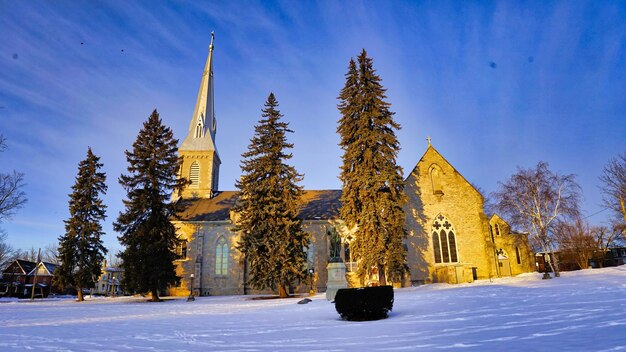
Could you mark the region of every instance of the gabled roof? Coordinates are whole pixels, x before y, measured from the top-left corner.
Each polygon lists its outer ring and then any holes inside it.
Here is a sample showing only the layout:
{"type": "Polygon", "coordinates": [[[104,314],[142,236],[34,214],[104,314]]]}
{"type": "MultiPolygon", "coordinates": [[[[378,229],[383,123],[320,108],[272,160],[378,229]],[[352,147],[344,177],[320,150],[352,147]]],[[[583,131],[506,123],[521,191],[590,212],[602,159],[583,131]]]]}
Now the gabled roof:
{"type": "MultiPolygon", "coordinates": [[[[230,219],[230,210],[235,204],[238,198],[239,192],[233,191],[224,191],[218,193],[215,197],[208,199],[203,198],[195,199],[181,199],[180,201],[184,210],[178,214],[180,221],[225,221],[230,219]]],[[[339,217],[341,190],[310,190],[304,191],[298,217],[303,220],[322,220],[335,219],[339,217]]]]}
{"type": "Polygon", "coordinates": [[[426,150],[415,166],[405,179],[404,181],[406,185],[406,183],[408,179],[418,167],[418,165],[422,162],[424,158],[427,154],[430,151],[434,153],[446,162],[467,184],[469,184],[483,199],[484,197],[481,192],[458,171],[447,159],[432,146],[432,144],[429,144],[428,148],[426,150]]]}
{"type": "Polygon", "coordinates": [[[509,223],[496,213],[493,213],[489,218],[488,222],[490,223],[495,219],[496,221],[499,220],[507,226],[510,234],[521,235],[528,235],[528,233],[520,232],[513,230],[512,226],[509,223]]]}
{"type": "Polygon", "coordinates": [[[42,261],[34,267],[33,268],[29,273],[28,271],[28,275],[34,275],[35,272],[40,266],[44,268],[46,272],[50,275],[53,275],[58,265],[52,263],[44,262],[42,261]]]}
{"type": "Polygon", "coordinates": [[[36,263],[34,262],[29,261],[20,259],[16,259],[15,261],[21,269],[22,270],[24,275],[26,275],[32,271],[36,266],[36,263]]]}
{"type": "Polygon", "coordinates": [[[20,269],[22,275],[33,275],[35,270],[41,265],[45,268],[46,271],[52,275],[58,266],[52,263],[44,262],[37,263],[21,259],[16,259],[13,263],[9,265],[5,271],[10,267],[16,264],[20,269]]]}

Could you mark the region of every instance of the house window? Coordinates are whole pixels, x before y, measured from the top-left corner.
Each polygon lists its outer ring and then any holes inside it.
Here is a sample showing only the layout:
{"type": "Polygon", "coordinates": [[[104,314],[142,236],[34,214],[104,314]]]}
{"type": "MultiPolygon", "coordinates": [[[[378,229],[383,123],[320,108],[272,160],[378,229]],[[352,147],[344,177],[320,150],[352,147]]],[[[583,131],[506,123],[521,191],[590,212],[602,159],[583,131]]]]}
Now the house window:
{"type": "Polygon", "coordinates": [[[435,261],[435,263],[454,263],[458,262],[458,255],[455,232],[454,228],[449,220],[442,215],[438,215],[433,223],[432,232],[432,237],[435,261]]]}
{"type": "Polygon", "coordinates": [[[499,237],[501,236],[499,225],[500,224],[495,224],[496,236],[499,237]]]}
{"type": "Polygon", "coordinates": [[[516,247],[516,254],[517,264],[520,265],[521,265],[521,257],[519,249],[519,247],[516,247]]]}
{"type": "Polygon", "coordinates": [[[217,242],[215,260],[215,274],[223,276],[223,275],[227,275],[228,267],[229,248],[226,239],[221,236],[217,242]]]}
{"type": "Polygon", "coordinates": [[[189,180],[191,181],[190,186],[192,188],[198,188],[199,186],[199,179],[200,169],[199,164],[195,161],[190,165],[189,180]]]}
{"type": "Polygon", "coordinates": [[[176,251],[177,259],[186,259],[187,257],[187,240],[179,240],[176,246],[176,251]]]}

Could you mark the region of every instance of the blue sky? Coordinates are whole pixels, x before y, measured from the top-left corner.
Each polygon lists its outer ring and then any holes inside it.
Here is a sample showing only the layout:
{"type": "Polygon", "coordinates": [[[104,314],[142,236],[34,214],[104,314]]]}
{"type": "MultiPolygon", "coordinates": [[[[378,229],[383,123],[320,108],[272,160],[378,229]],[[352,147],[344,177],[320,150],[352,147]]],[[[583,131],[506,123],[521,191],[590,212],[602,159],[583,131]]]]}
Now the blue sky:
{"type": "MultiPolygon", "coordinates": [[[[68,218],[68,199],[80,159],[84,159],[88,145],[102,158],[109,185],[105,244],[114,251],[121,249],[110,223],[118,216],[125,194],[116,180],[126,170],[125,150],[130,148],[142,124],[155,107],[181,141],[190,121],[212,31],[216,33],[214,60],[216,113],[218,121],[217,146],[221,157],[220,190],[231,190],[240,174],[239,163],[269,91],[275,92],[284,116],[295,132],[290,139],[295,144],[293,163],[304,176],[306,189],[339,189],[340,148],[335,130],[338,116],[336,98],[342,86],[349,59],[365,48],[372,57],[402,129],[398,134],[402,148],[398,161],[407,174],[427,148],[426,137],[468,180],[490,193],[519,166],[529,167],[544,159],[555,172],[576,174],[584,193],[583,210],[588,216],[602,210],[598,176],[609,159],[626,150],[626,5],[622,2],[575,1],[501,2],[467,1],[451,2],[377,1],[281,2],[25,1],[0,1],[0,131],[8,140],[9,149],[0,155],[0,172],[14,169],[25,173],[28,203],[14,218],[0,225],[8,234],[10,243],[16,248],[44,247],[64,232],[63,220],[68,218]]],[[[608,220],[609,210],[587,218],[594,225],[608,220]]]]}

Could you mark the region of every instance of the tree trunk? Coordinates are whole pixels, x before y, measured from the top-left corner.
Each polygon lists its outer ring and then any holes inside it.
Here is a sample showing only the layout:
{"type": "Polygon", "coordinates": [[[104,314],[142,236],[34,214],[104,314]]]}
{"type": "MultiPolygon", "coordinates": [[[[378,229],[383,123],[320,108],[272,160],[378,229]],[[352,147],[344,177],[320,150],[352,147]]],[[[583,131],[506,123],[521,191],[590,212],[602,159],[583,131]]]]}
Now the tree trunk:
{"type": "Polygon", "coordinates": [[[84,297],[83,294],[82,289],[80,286],[77,290],[77,296],[78,294],[77,301],[80,302],[84,301],[84,297]]]}
{"type": "Polygon", "coordinates": [[[560,277],[559,264],[557,256],[554,254],[553,250],[550,250],[550,255],[552,260],[550,261],[550,265],[554,273],[555,278],[556,277],[560,277]]]}
{"type": "Polygon", "coordinates": [[[158,296],[158,291],[156,289],[152,289],[151,292],[151,301],[154,302],[159,302],[160,300],[158,296]]]}
{"type": "Polygon", "coordinates": [[[285,298],[289,297],[286,287],[285,285],[279,284],[278,287],[278,293],[280,298],[285,298]]]}
{"type": "Polygon", "coordinates": [[[379,286],[383,286],[387,285],[386,280],[385,267],[382,265],[378,265],[379,282],[379,286]]]}

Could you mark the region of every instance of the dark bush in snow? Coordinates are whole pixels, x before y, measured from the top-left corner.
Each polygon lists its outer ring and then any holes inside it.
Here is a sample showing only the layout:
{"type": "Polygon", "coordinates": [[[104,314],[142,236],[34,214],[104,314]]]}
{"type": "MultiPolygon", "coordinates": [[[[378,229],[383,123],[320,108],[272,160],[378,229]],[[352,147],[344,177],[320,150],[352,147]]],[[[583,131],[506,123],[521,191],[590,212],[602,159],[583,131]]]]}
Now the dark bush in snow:
{"type": "Polygon", "coordinates": [[[337,311],[344,320],[351,320],[358,321],[383,319],[387,317],[388,312],[392,310],[394,298],[393,286],[378,286],[376,287],[355,288],[347,289],[339,289],[335,297],[335,306],[337,311]]]}

